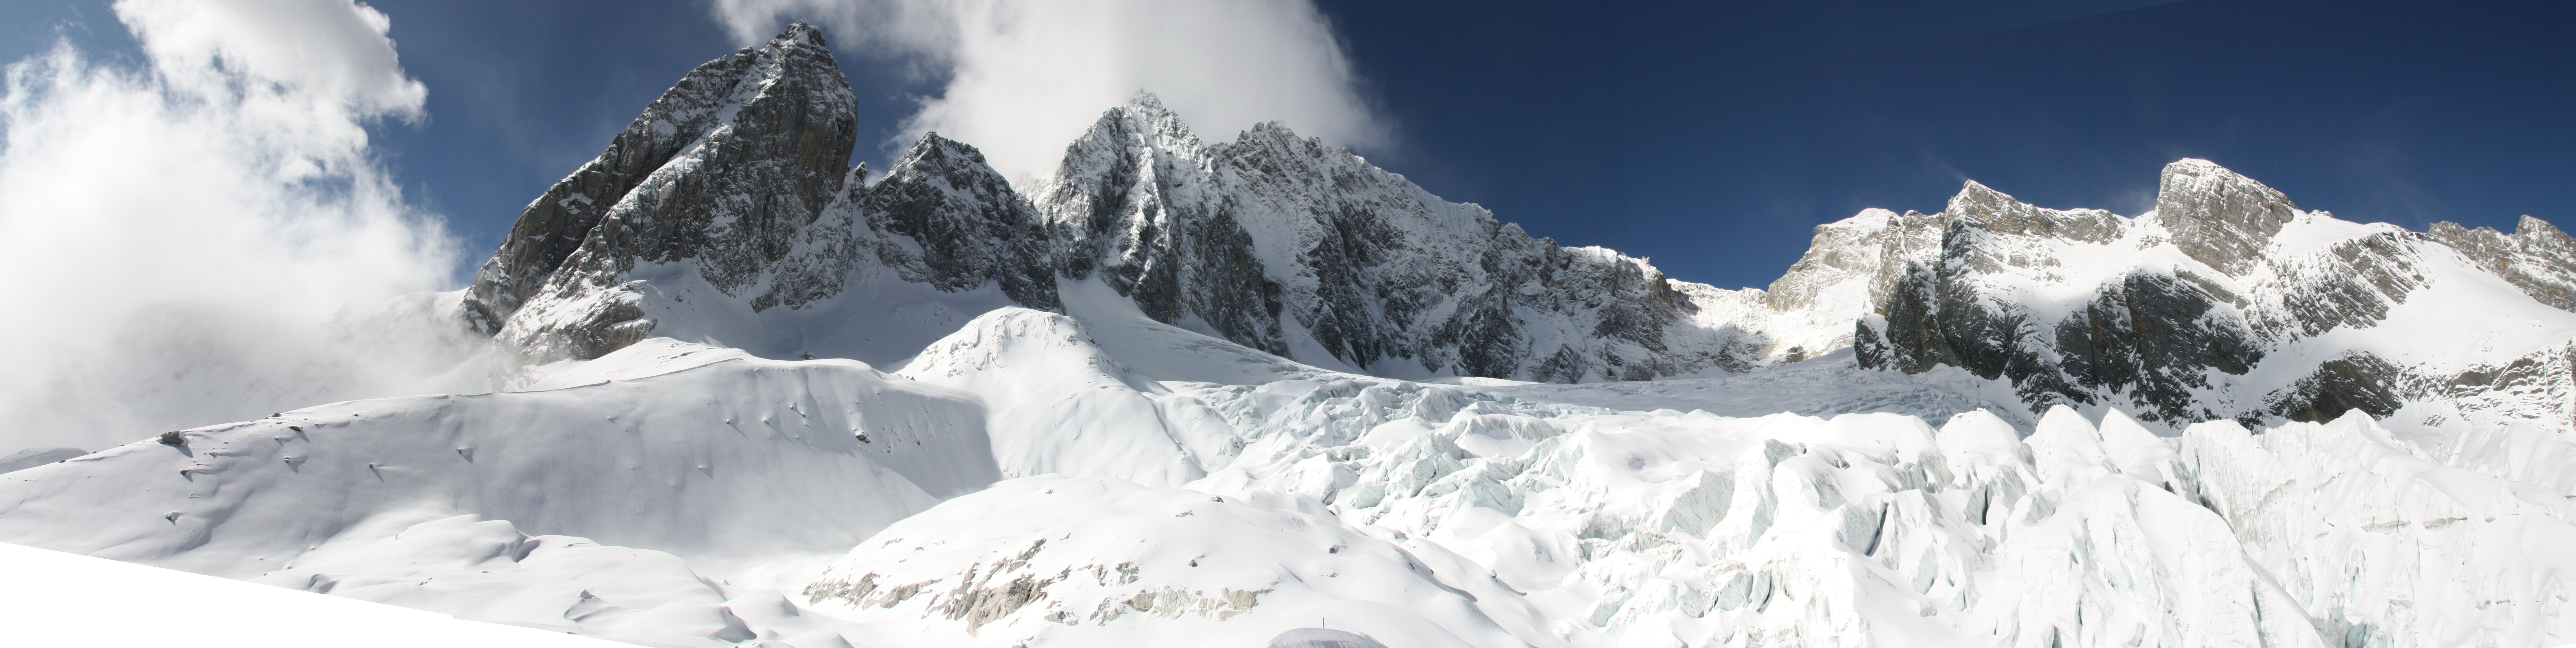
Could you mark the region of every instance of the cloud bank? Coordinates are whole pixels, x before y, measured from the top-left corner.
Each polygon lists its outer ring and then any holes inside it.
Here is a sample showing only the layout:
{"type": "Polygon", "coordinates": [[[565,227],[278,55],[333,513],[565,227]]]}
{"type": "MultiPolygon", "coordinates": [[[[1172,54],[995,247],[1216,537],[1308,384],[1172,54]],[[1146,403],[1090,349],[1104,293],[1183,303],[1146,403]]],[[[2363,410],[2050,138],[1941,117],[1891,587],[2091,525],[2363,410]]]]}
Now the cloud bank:
{"type": "Polygon", "coordinates": [[[919,68],[946,85],[905,122],[899,147],[931,130],[980,147],[997,168],[1017,182],[1052,176],[1067,146],[1110,107],[1123,104],[1140,90],[1154,92],[1204,137],[1221,141],[1258,122],[1280,120],[1298,132],[1344,146],[1368,147],[1387,143],[1389,127],[1361,98],[1352,66],[1326,20],[1308,0],[714,0],[713,15],[746,45],[766,39],[787,21],[805,20],[828,28],[837,50],[887,58],[919,68]]]}
{"type": "Polygon", "coordinates": [[[113,11],[142,45],[141,65],[106,64],[60,41],[48,52],[8,65],[0,85],[0,273],[1,337],[12,349],[0,374],[0,453],[38,445],[71,445],[94,450],[174,429],[261,416],[279,409],[435,387],[419,376],[452,366],[464,345],[424,345],[445,333],[415,316],[436,307],[428,295],[390,302],[400,294],[451,287],[459,251],[436,218],[410,207],[370,149],[366,127],[384,120],[418,120],[427,91],[399,67],[385,15],[349,0],[122,0],[113,11]]]}

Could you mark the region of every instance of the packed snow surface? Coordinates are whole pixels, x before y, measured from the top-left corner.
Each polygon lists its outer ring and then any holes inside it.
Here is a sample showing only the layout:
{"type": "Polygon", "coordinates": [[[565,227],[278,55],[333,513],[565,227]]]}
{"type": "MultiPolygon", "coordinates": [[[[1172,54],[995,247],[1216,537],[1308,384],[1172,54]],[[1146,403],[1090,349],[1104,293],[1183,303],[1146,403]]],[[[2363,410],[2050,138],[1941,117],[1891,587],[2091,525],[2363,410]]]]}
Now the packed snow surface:
{"type": "Polygon", "coordinates": [[[1860,371],[1830,356],[1764,373],[1639,384],[1414,383],[1317,369],[1112,309],[1082,317],[1007,307],[978,316],[888,374],[849,360],[780,361],[690,343],[653,339],[598,360],[535,367],[530,391],[350,401],[190,431],[0,475],[0,540],[528,627],[669,646],[1295,645],[1303,637],[1355,637],[1387,646],[1912,645],[2108,646],[2555,645],[2576,640],[2565,600],[2576,568],[2576,444],[2537,428],[2392,431],[2364,415],[2253,431],[2216,421],[2164,438],[2115,411],[2095,420],[2061,407],[2028,421],[1975,378],[1860,371]]]}
{"type": "Polygon", "coordinates": [[[263,586],[233,580],[9,544],[0,544],[0,617],[7,620],[11,645],[110,646],[185,645],[255,645],[279,648],[339,648],[362,636],[366,645],[393,648],[450,648],[456,646],[489,646],[497,648],[614,648],[620,644],[556,632],[462,621],[444,615],[263,586]]]}

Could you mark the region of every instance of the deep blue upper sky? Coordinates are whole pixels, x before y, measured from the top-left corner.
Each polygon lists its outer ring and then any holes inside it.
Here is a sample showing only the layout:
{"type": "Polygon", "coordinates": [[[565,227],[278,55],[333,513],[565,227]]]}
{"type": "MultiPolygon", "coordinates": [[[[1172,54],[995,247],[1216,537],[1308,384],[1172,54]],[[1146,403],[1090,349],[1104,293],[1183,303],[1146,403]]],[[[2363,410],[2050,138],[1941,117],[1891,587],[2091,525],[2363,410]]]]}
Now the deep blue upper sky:
{"type": "MultiPolygon", "coordinates": [[[[2420,229],[2436,219],[2508,229],[2521,213],[2576,225],[2576,38],[2576,3],[2249,0],[1908,3],[1837,0],[1802,3],[1523,3],[1320,0],[1366,80],[1365,96],[1396,123],[1395,145],[1361,153],[1452,200],[1480,203],[1538,235],[1650,257],[1671,276],[1729,287],[1766,285],[1804,250],[1809,228],[1871,206],[1934,212],[1969,177],[2043,207],[2101,207],[2132,216],[2150,205],[2159,166],[2179,157],[2208,158],[2282,189],[2304,208],[2420,229]]],[[[602,148],[610,136],[687,69],[735,48],[698,1],[539,3],[489,0],[373,0],[391,18],[403,65],[430,89],[426,123],[379,127],[379,143],[413,198],[445,215],[478,254],[495,244],[524,203],[602,148]]],[[[0,55],[11,61],[49,45],[57,28],[94,54],[132,58],[132,43],[100,0],[0,6],[0,55]]],[[[841,60],[862,100],[863,143],[894,134],[914,95],[938,87],[847,51],[841,60]]],[[[881,167],[883,153],[864,143],[855,156],[881,167]]]]}

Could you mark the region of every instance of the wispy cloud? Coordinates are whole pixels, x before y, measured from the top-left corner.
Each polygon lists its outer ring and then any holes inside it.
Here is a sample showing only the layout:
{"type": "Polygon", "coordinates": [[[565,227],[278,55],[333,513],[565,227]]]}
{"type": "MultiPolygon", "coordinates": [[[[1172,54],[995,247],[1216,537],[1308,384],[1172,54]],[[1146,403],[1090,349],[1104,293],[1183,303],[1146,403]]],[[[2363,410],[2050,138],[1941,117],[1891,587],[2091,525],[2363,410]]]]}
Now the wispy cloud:
{"type": "Polygon", "coordinates": [[[1306,0],[715,0],[714,16],[746,44],[768,37],[787,20],[806,20],[825,26],[840,48],[919,67],[945,84],[905,124],[902,144],[930,130],[981,147],[1003,173],[1019,181],[1051,175],[1069,143],[1107,108],[1124,103],[1140,89],[1156,93],[1206,138],[1223,141],[1251,124],[1279,119],[1300,133],[1340,145],[1366,147],[1383,144],[1390,136],[1385,122],[1360,96],[1352,66],[1326,19],[1306,0]]]}
{"type": "Polygon", "coordinates": [[[0,272],[0,302],[10,305],[0,333],[14,347],[0,387],[0,447],[56,444],[91,447],[143,438],[158,430],[220,422],[341,398],[383,395],[421,387],[420,372],[448,361],[423,362],[418,332],[390,330],[390,319],[367,322],[343,307],[451,285],[458,251],[437,218],[411,208],[370,149],[367,127],[379,121],[419,119],[427,90],[400,69],[384,14],[348,0],[123,0],[113,10],[144,50],[139,65],[108,64],[65,43],[7,67],[0,93],[0,272]]]}

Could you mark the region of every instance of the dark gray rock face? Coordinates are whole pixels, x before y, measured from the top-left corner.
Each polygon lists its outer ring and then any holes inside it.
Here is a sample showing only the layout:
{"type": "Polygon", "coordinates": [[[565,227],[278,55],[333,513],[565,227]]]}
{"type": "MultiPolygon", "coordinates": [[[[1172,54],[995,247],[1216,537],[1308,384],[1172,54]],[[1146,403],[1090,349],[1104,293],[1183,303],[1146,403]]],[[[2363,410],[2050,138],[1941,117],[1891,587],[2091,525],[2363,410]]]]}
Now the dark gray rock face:
{"type": "Polygon", "coordinates": [[[1693,371],[1715,365],[1724,354],[1711,333],[1695,329],[1676,336],[1669,329],[1697,307],[1647,264],[1603,250],[1569,250],[1496,220],[1480,207],[1448,203],[1342,149],[1299,137],[1279,123],[1257,125],[1226,145],[1204,145],[1169,111],[1148,95],[1108,113],[1071,147],[1052,187],[1036,201],[1056,238],[1063,277],[1079,280],[1096,276],[1158,320],[1203,327],[1215,335],[1283,355],[1307,343],[1352,366],[1373,370],[1410,364],[1428,371],[1543,380],[1636,379],[1693,371]]]}
{"type": "Polygon", "coordinates": [[[864,184],[865,168],[853,169],[842,193],[821,218],[801,232],[794,252],[774,264],[767,291],[750,301],[755,311],[777,307],[800,308],[843,292],[845,279],[864,263],[891,269],[901,280],[928,285],[940,291],[959,292],[996,284],[1015,302],[1035,309],[1060,310],[1054,277],[1053,250],[1036,213],[975,148],[934,134],[926,135],[892,165],[887,176],[872,185],[864,184]]]}
{"type": "Polygon", "coordinates": [[[2385,417],[2402,407],[2405,396],[2401,391],[2401,382],[2406,378],[2403,370],[2374,355],[2363,352],[2353,352],[2319,364],[2315,371],[2286,388],[2268,395],[2269,414],[2288,420],[2318,422],[2329,421],[2357,408],[2375,417],[2385,417]]]}
{"type": "Polygon", "coordinates": [[[478,325],[498,321],[500,339],[532,361],[596,357],[642,339],[653,329],[634,295],[614,290],[616,282],[642,264],[692,263],[701,279],[729,294],[745,289],[791,248],[796,233],[814,219],[842,187],[856,133],[853,96],[817,30],[799,22],[765,45],[704,64],[652,105],[605,153],[533,204],[513,230],[555,234],[548,238],[514,235],[479,274],[466,302],[478,325]],[[579,231],[580,243],[558,258],[562,238],[579,231]],[[582,199],[551,199],[559,191],[581,192],[582,199]],[[521,312],[524,305],[544,300],[543,312],[521,312]]]}
{"type": "Polygon", "coordinates": [[[2088,288],[2089,298],[2062,304],[2033,304],[2012,294],[2013,286],[2061,282],[2055,248],[2062,244],[2109,245],[2128,234],[2129,220],[2098,210],[2061,211],[2037,208],[1971,182],[1938,218],[1947,222],[1936,257],[1926,262],[1893,257],[1905,265],[1889,289],[1879,291],[1880,317],[1864,320],[1856,337],[1856,359],[1862,366],[1918,373],[1943,365],[1959,367],[1983,379],[2008,379],[2035,413],[2055,404],[2090,405],[2123,393],[2133,402],[2120,403],[2150,420],[2191,421],[2213,417],[2196,393],[2209,388],[2206,370],[2242,375],[2262,359],[2262,348],[2244,322],[2215,308],[2236,297],[2187,271],[2170,274],[2142,271],[2118,273],[2088,288]]]}
{"type": "MultiPolygon", "coordinates": [[[[760,50],[749,49],[711,61],[691,71],[613,138],[607,150],[531,202],[494,256],[481,266],[464,302],[469,322],[479,331],[492,334],[582,245],[594,227],[651,175],[671,164],[683,151],[721,130],[740,131],[746,123],[770,133],[730,133],[709,144],[737,147],[727,155],[694,152],[695,162],[734,162],[771,152],[744,147],[775,146],[781,134],[801,148],[802,163],[831,168],[828,182],[846,162],[848,140],[855,127],[846,108],[840,109],[841,124],[807,124],[809,118],[832,119],[833,94],[848,95],[846,84],[838,74],[812,74],[816,69],[836,71],[819,31],[800,23],[760,50]],[[762,99],[755,115],[728,112],[753,99],[762,99]]],[[[807,178],[793,178],[784,198],[821,207],[816,195],[830,188],[807,178]]],[[[675,191],[667,178],[656,194],[675,191]]]]}
{"type": "Polygon", "coordinates": [[[920,267],[904,278],[950,291],[969,289],[993,282],[1020,305],[1047,310],[1061,310],[1055,286],[1052,242],[1036,212],[974,148],[930,133],[894,165],[893,172],[856,201],[877,231],[911,238],[913,246],[879,245],[878,257],[887,263],[908,269],[920,267]]]}
{"type": "Polygon", "coordinates": [[[1099,281],[1151,317],[1277,354],[1398,372],[1441,372],[1548,380],[1637,379],[1747,364],[1742,330],[1715,331],[1685,322],[1700,307],[1643,261],[1596,248],[1567,249],[1498,221],[1480,207],[1446,202],[1350,153],[1271,124],[1258,125],[1230,143],[1208,146],[1149,94],[1109,111],[1068,150],[1057,177],[1033,197],[1020,195],[970,146],[930,134],[871,186],[864,170],[846,170],[854,103],[818,32],[799,24],[767,45],[704,65],[647,111],[610,151],[524,213],[518,229],[554,235],[514,238],[497,253],[469,293],[473,316],[522,362],[594,358],[653,334],[658,318],[677,311],[674,279],[693,278],[756,313],[824,307],[849,290],[854,276],[881,272],[944,293],[969,293],[992,285],[1018,305],[1062,311],[1059,281],[1099,281]],[[595,190],[589,201],[555,198],[557,192],[595,190]]]}
{"type": "Polygon", "coordinates": [[[1096,277],[1132,301],[1148,316],[1167,323],[1195,317],[1217,336],[1283,356],[1290,353],[1279,323],[1281,285],[1268,279],[1253,252],[1251,236],[1236,219],[1239,209],[1216,186],[1215,156],[1170,112],[1148,95],[1127,106],[1110,109],[1084,136],[1071,145],[1054,182],[1037,200],[1060,254],[1060,272],[1070,280],[1096,277]]]}

